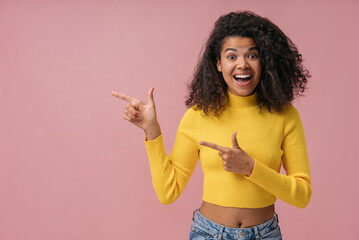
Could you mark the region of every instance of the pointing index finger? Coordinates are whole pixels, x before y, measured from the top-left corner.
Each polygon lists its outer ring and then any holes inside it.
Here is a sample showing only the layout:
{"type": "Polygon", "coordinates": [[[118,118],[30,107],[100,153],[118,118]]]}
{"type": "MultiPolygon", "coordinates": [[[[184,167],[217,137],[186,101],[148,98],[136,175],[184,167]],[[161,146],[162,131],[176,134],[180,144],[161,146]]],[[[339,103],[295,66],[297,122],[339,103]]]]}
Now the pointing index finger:
{"type": "Polygon", "coordinates": [[[110,93],[114,96],[126,101],[131,103],[134,99],[135,101],[135,98],[133,98],[122,93],[118,93],[118,92],[113,91],[110,93]]]}
{"type": "Polygon", "coordinates": [[[220,146],[216,144],[204,141],[200,141],[199,144],[203,146],[208,147],[221,152],[225,152],[228,148],[221,146],[220,146]]]}

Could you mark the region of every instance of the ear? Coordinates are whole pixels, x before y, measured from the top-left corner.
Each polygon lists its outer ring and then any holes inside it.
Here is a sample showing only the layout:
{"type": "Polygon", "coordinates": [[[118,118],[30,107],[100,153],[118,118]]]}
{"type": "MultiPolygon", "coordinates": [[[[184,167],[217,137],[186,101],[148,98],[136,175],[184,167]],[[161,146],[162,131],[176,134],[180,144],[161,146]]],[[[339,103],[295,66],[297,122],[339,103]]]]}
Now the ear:
{"type": "Polygon", "coordinates": [[[220,72],[222,72],[222,69],[220,59],[217,59],[217,70],[220,72]]]}

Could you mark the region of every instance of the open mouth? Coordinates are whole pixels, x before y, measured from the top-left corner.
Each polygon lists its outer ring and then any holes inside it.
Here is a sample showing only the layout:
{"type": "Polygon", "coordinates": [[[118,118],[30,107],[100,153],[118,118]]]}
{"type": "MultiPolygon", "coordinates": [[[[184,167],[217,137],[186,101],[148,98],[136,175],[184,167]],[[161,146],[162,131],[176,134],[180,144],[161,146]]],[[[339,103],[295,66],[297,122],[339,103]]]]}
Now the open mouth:
{"type": "Polygon", "coordinates": [[[249,82],[252,78],[254,76],[250,75],[235,75],[234,78],[237,83],[241,85],[245,85],[249,83],[249,82]]]}

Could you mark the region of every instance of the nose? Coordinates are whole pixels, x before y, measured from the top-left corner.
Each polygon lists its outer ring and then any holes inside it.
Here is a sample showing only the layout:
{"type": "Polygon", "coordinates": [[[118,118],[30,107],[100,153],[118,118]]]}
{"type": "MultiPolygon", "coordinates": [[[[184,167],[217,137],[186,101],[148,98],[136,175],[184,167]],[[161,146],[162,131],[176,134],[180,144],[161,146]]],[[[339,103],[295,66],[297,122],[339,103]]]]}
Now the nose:
{"type": "Polygon", "coordinates": [[[249,68],[249,65],[245,57],[239,57],[237,60],[237,68],[240,69],[245,69],[249,68]]]}

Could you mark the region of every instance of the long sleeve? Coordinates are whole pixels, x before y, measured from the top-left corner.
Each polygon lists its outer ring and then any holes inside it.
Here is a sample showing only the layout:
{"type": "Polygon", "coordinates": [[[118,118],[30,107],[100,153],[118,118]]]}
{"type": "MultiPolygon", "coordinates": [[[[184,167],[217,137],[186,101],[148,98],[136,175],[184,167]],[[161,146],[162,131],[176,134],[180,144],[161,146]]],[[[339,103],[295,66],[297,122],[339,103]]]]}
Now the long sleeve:
{"type": "Polygon", "coordinates": [[[165,149],[162,134],[154,140],[145,142],[149,160],[153,186],[159,199],[162,204],[169,204],[175,201],[183,191],[189,180],[195,168],[198,158],[198,145],[196,140],[196,123],[194,111],[193,109],[189,109],[185,114],[178,128],[174,146],[170,156],[167,155],[165,149]]]}
{"type": "Polygon", "coordinates": [[[252,175],[246,178],[277,197],[282,200],[290,204],[303,209],[309,202],[312,194],[310,174],[309,163],[307,153],[303,128],[300,117],[295,107],[289,106],[286,113],[285,123],[282,146],[283,155],[282,160],[283,166],[286,172],[286,175],[281,174],[261,162],[260,159],[256,159],[252,175]]]}

